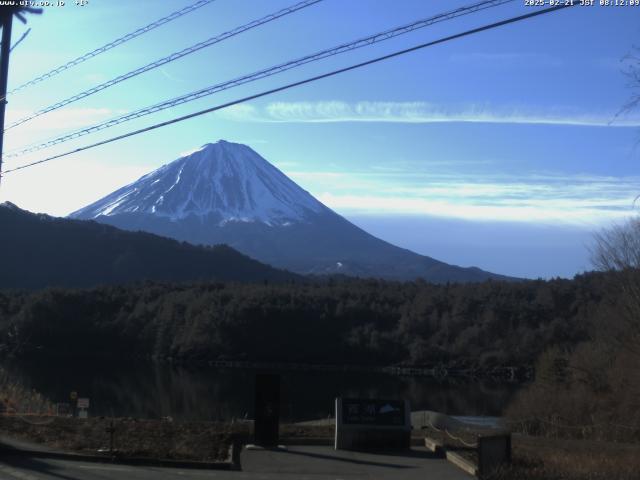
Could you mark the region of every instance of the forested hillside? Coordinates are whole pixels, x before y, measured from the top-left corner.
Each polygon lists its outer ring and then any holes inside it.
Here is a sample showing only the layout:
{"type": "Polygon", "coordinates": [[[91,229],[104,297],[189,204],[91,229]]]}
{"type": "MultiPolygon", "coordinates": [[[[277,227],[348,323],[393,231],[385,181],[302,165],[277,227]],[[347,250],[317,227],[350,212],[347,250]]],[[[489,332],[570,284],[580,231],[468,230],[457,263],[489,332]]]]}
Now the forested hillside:
{"type": "Polygon", "coordinates": [[[195,363],[219,359],[293,362],[426,365],[441,362],[458,366],[529,365],[550,345],[573,345],[585,339],[589,323],[602,304],[614,302],[618,291],[609,287],[611,274],[592,273],[565,280],[436,285],[420,282],[401,283],[369,280],[330,280],[324,283],[288,284],[238,284],[206,283],[186,285],[149,283],[125,287],[105,287],[88,290],[50,289],[32,293],[0,293],[0,341],[4,352],[20,356],[31,355],[107,356],[137,355],[195,363]]]}
{"type": "Polygon", "coordinates": [[[104,284],[116,284],[144,280],[177,281],[220,280],[229,281],[283,281],[299,278],[294,274],[273,268],[252,259],[225,245],[208,247],[196,246],[142,232],[128,232],[90,221],[71,220],[31,213],[8,203],[0,205],[0,250],[3,254],[0,272],[0,288],[43,288],[48,286],[65,287],[89,287],[104,284]]]}

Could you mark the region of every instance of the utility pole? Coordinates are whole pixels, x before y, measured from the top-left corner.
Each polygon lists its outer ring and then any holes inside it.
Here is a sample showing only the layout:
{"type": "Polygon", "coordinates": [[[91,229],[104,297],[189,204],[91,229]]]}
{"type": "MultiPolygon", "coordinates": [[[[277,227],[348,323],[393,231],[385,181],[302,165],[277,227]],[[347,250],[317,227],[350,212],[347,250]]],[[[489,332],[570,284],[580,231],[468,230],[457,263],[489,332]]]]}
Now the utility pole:
{"type": "MultiPolygon", "coordinates": [[[[25,13],[38,14],[42,14],[42,9],[23,6],[15,6],[11,7],[0,7],[0,20],[2,28],[2,43],[0,49],[0,184],[2,179],[3,148],[4,140],[5,113],[7,101],[8,74],[9,64],[9,57],[11,49],[11,39],[13,16],[15,15],[22,23],[26,24],[25,13]]],[[[24,34],[21,39],[18,43],[24,38],[24,34]]]]}
{"type": "Polygon", "coordinates": [[[0,51],[0,183],[1,179],[3,154],[5,115],[5,109],[7,102],[6,97],[7,93],[8,77],[9,58],[11,46],[11,35],[13,16],[13,11],[4,11],[2,17],[2,43],[0,51]]]}

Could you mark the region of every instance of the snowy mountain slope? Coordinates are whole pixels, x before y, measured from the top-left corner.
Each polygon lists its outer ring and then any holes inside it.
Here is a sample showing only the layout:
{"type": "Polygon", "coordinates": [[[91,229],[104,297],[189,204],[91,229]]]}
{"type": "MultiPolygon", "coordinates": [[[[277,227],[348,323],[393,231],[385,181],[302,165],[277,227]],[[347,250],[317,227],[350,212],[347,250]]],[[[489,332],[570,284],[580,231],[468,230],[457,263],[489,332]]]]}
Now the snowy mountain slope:
{"type": "Polygon", "coordinates": [[[141,230],[195,244],[213,245],[225,243],[259,261],[304,274],[341,274],[405,280],[421,278],[437,282],[456,281],[480,281],[490,278],[506,278],[478,269],[453,266],[390,244],[371,235],[351,223],[322,204],[247,146],[222,141],[205,145],[195,152],[169,163],[90,205],[71,214],[72,218],[98,221],[128,230],[141,230]]]}
{"type": "Polygon", "coordinates": [[[95,219],[101,216],[113,216],[130,213],[148,214],[177,221],[193,216],[198,217],[218,217],[220,226],[229,221],[253,222],[258,221],[270,225],[284,225],[288,223],[301,221],[310,213],[321,213],[327,208],[247,146],[222,141],[205,145],[199,149],[144,176],[137,181],[114,192],[101,200],[71,214],[72,218],[95,219]]]}

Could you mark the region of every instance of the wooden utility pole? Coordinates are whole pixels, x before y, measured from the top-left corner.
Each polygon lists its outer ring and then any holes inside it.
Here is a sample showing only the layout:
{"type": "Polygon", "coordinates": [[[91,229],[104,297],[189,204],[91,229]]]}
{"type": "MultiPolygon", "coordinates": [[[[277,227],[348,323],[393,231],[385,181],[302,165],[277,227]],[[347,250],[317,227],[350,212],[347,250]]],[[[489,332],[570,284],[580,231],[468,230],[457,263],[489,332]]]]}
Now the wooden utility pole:
{"type": "Polygon", "coordinates": [[[6,97],[7,93],[8,77],[9,58],[11,46],[11,35],[13,16],[13,11],[4,11],[2,17],[2,43],[0,51],[0,183],[1,179],[3,154],[5,115],[5,109],[7,102],[6,97]]]}

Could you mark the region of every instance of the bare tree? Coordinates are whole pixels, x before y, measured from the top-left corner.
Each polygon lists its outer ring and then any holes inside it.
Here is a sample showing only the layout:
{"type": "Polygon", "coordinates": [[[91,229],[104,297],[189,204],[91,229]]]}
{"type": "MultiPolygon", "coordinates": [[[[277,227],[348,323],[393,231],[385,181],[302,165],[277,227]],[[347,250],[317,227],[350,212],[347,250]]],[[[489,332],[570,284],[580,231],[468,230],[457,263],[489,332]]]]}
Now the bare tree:
{"type": "Polygon", "coordinates": [[[596,269],[604,271],[623,271],[629,269],[636,269],[640,268],[640,217],[635,217],[621,224],[617,224],[594,235],[595,245],[591,250],[592,258],[592,262],[596,269]]]}
{"type": "Polygon", "coordinates": [[[640,356],[640,217],[634,217],[623,223],[612,226],[594,235],[594,243],[591,249],[592,262],[596,269],[610,273],[613,284],[619,291],[615,304],[608,309],[604,321],[607,327],[600,330],[608,334],[609,340],[615,340],[618,345],[630,352],[640,356]]]}
{"type": "Polygon", "coordinates": [[[616,119],[622,116],[630,113],[640,107],[640,47],[634,46],[631,52],[622,58],[623,66],[623,74],[628,78],[628,87],[631,91],[631,96],[618,112],[615,117],[616,119]]]}

